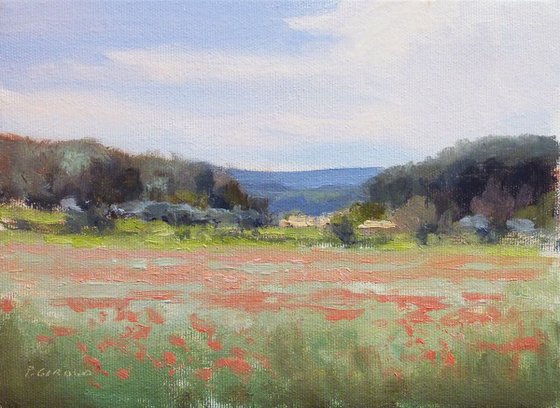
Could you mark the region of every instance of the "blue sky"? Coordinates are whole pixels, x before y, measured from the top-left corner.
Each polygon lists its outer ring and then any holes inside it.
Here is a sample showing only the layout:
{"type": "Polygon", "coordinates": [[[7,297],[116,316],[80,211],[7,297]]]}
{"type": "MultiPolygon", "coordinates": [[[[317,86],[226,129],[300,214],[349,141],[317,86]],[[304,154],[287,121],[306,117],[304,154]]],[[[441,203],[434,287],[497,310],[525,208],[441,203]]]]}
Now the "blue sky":
{"type": "Polygon", "coordinates": [[[3,1],[0,7],[0,131],[53,139],[93,137],[104,143],[134,152],[155,150],[227,166],[256,169],[277,170],[389,165],[420,159],[464,138],[473,139],[490,134],[557,134],[560,125],[560,2],[385,2],[350,0],[330,1],[229,1],[94,1],[43,2],[3,1]]]}

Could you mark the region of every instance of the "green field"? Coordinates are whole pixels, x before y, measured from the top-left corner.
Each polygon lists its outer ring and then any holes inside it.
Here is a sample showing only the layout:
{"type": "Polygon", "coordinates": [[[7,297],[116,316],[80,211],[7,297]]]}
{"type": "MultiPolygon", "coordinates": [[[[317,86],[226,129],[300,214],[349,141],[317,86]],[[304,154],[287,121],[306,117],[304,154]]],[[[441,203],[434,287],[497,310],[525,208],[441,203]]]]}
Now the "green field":
{"type": "MultiPolygon", "coordinates": [[[[115,230],[107,235],[7,230],[0,232],[0,310],[1,405],[5,407],[227,407],[556,407],[560,383],[559,360],[558,261],[540,256],[537,249],[502,245],[418,245],[410,238],[396,236],[374,248],[319,248],[331,238],[315,230],[267,229],[257,233],[193,228],[187,232],[162,224],[119,221],[115,230]]],[[[58,223],[55,214],[35,222],[58,223]]]]}

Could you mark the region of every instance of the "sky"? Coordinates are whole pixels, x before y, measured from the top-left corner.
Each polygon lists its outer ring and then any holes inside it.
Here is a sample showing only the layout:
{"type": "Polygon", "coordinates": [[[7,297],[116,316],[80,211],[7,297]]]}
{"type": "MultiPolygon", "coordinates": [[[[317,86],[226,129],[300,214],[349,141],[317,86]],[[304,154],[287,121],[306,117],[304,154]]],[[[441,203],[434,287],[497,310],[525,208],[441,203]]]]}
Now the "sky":
{"type": "Polygon", "coordinates": [[[191,1],[4,1],[0,2],[0,131],[56,140],[89,137],[130,152],[157,151],[164,154],[176,153],[188,159],[203,160],[222,166],[262,170],[298,170],[326,168],[386,166],[419,160],[461,139],[475,139],[487,135],[560,134],[560,2],[420,1],[405,2],[344,0],[258,1],[239,0],[191,1]]]}

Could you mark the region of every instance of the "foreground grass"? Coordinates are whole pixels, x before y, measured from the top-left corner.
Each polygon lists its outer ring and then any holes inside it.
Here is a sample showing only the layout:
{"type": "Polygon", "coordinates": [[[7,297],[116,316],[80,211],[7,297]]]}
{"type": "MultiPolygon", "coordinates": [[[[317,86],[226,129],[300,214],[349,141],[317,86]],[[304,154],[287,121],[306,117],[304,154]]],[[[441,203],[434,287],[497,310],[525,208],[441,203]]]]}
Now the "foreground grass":
{"type": "MultiPolygon", "coordinates": [[[[368,311],[369,320],[326,324],[317,314],[283,312],[262,315],[247,329],[239,331],[226,323],[211,327],[208,319],[197,325],[189,324],[189,319],[154,327],[150,335],[136,340],[126,337],[128,322],[109,321],[103,325],[92,326],[85,323],[85,317],[66,321],[76,332],[70,335],[46,340],[56,322],[36,319],[42,314],[24,305],[20,310],[0,316],[1,404],[7,407],[250,407],[347,408],[408,407],[482,407],[495,408],[556,406],[560,385],[558,317],[555,313],[527,309],[522,320],[492,326],[480,325],[444,332],[435,323],[424,325],[421,343],[407,336],[398,322],[398,313],[388,308],[368,311]],[[538,348],[508,352],[477,347],[483,340],[506,344],[521,335],[547,340],[538,348]],[[87,374],[83,376],[38,375],[39,368],[71,370],[87,374]],[[380,329],[369,322],[378,318],[389,319],[388,326],[380,329]],[[514,327],[523,321],[529,328],[522,335],[514,327]],[[210,343],[209,330],[219,339],[219,347],[210,343]],[[171,338],[185,339],[185,347],[171,338]]],[[[93,320],[98,312],[92,311],[85,316],[93,320]]]]}
{"type": "MultiPolygon", "coordinates": [[[[495,287],[492,281],[480,280],[477,286],[493,294],[499,289],[500,300],[486,300],[466,307],[455,283],[444,280],[436,285],[442,294],[450,293],[445,310],[432,309],[428,294],[415,306],[368,299],[351,307],[365,309],[360,317],[329,321],[317,308],[287,308],[258,310],[259,303],[231,304],[229,308],[211,307],[195,299],[196,285],[151,287],[156,293],[154,299],[141,299],[120,307],[111,305],[116,288],[123,293],[135,293],[135,283],[113,282],[103,287],[102,294],[84,291],[90,282],[55,281],[45,299],[33,298],[23,289],[20,297],[7,289],[0,291],[0,405],[4,407],[164,407],[191,407],[402,408],[487,407],[494,408],[549,407],[558,406],[560,386],[560,313],[557,307],[558,267],[554,265],[549,272],[532,280],[506,281],[495,287]],[[76,295],[108,297],[109,303],[86,302],[84,307],[53,306],[49,299],[61,296],[65,285],[76,285],[76,295]],[[161,288],[185,290],[182,302],[167,302],[161,288]],[[82,376],[37,375],[40,368],[87,373],[82,376]],[[458,325],[443,325],[447,315],[457,316],[458,325]],[[429,307],[418,315],[420,307],[429,307]]],[[[205,246],[292,248],[316,244],[318,230],[263,229],[259,234],[275,236],[275,240],[261,240],[253,231],[219,230],[204,228],[175,228],[166,224],[120,220],[112,232],[73,234],[10,230],[0,232],[0,243],[12,242],[124,249],[190,250],[205,246]]],[[[529,264],[540,265],[537,248],[471,243],[459,245],[441,239],[420,247],[409,236],[396,236],[368,248],[329,248],[325,259],[334,261],[327,255],[399,250],[395,255],[404,259],[470,254],[531,258],[529,264]]],[[[397,293],[415,296],[428,281],[395,282],[397,293]]],[[[293,285],[292,289],[313,298],[314,291],[324,283],[317,281],[293,285]]],[[[254,291],[229,289],[229,297],[242,303],[254,291]]],[[[278,285],[264,289],[281,295],[290,287],[278,285]]],[[[336,296],[326,304],[333,309],[341,307],[336,296]]],[[[353,286],[355,297],[370,293],[369,285],[364,292],[353,286]]],[[[352,282],[337,282],[327,288],[339,288],[352,282]]],[[[211,292],[198,288],[206,298],[211,292]]]]}

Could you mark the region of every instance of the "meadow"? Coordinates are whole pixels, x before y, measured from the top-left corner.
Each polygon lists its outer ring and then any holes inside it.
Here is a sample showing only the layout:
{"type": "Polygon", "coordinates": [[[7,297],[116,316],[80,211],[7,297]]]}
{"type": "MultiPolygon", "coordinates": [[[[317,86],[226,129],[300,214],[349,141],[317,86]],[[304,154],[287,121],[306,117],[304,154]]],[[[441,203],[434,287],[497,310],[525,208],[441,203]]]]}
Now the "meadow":
{"type": "Polygon", "coordinates": [[[325,248],[329,238],[310,231],[284,233],[278,229],[254,232],[179,230],[157,223],[137,224],[129,219],[110,234],[68,234],[46,229],[43,224],[60,225],[55,213],[24,231],[0,230],[0,404],[4,407],[492,407],[551,407],[557,405],[560,386],[560,339],[557,259],[540,255],[539,249],[509,245],[455,244],[444,243],[421,246],[400,236],[368,248],[325,248]]]}

